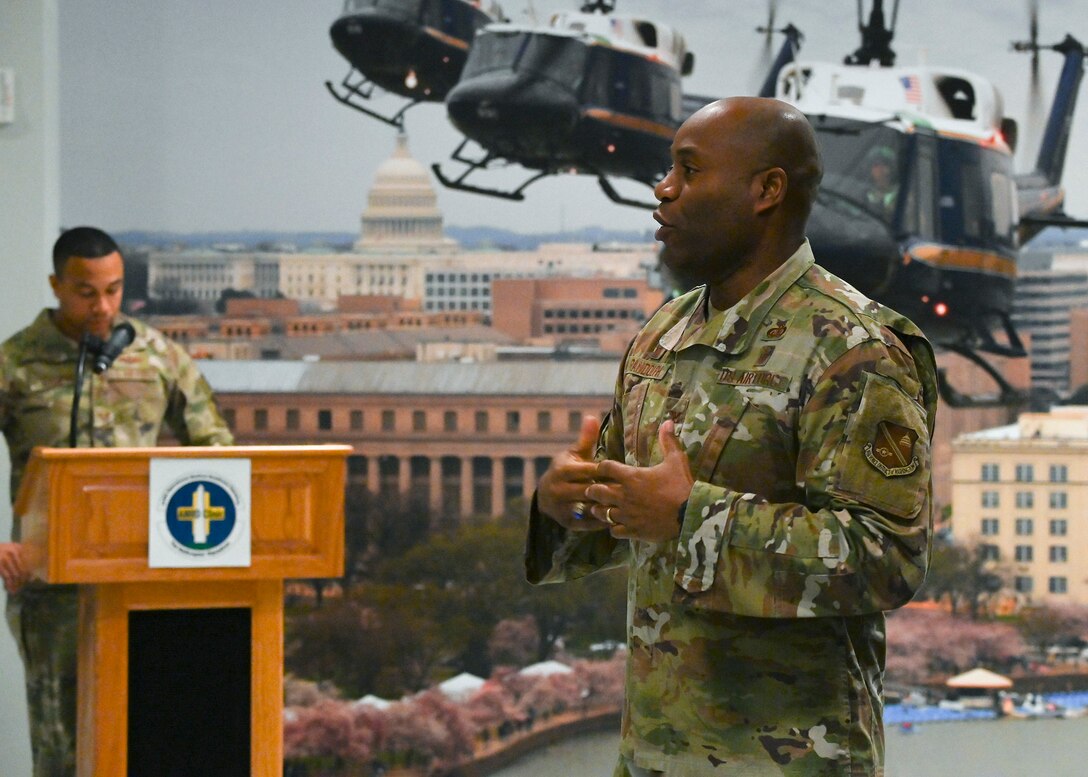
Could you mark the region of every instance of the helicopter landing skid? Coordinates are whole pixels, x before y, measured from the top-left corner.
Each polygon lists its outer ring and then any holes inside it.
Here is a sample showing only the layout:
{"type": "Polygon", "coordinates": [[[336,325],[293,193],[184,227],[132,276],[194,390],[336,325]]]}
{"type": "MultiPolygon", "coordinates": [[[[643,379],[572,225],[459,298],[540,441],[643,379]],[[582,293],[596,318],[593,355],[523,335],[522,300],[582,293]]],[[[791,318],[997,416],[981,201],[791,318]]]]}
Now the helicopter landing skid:
{"type": "Polygon", "coordinates": [[[455,179],[448,178],[442,171],[440,165],[436,163],[431,165],[432,170],[442,185],[450,189],[515,201],[524,201],[524,191],[528,186],[544,177],[555,173],[551,170],[544,170],[530,177],[512,191],[485,188],[465,183],[465,179],[475,171],[487,169],[488,165],[493,161],[500,158],[496,154],[488,153],[481,159],[472,159],[464,156],[462,152],[469,141],[465,138],[451,155],[451,160],[461,163],[465,166],[465,170],[455,179]]]}
{"type": "Polygon", "coordinates": [[[1014,387],[983,357],[974,349],[966,346],[948,345],[947,349],[964,357],[982,369],[997,385],[998,393],[989,395],[967,395],[956,390],[948,379],[946,369],[938,369],[938,389],[941,397],[951,408],[1013,407],[1027,404],[1030,399],[1029,393],[1014,387]]]}
{"type": "Polygon", "coordinates": [[[657,207],[657,203],[648,203],[623,197],[618,193],[607,178],[602,175],[598,175],[598,182],[601,188],[611,201],[627,206],[653,210],[657,207]]]}
{"type": "Polygon", "coordinates": [[[360,74],[353,80],[352,75],[358,73],[353,68],[341,82],[344,94],[339,93],[330,80],[324,83],[333,98],[344,105],[397,128],[403,130],[404,126],[403,116],[407,110],[421,101],[412,99],[391,117],[379,113],[365,106],[361,101],[370,99],[375,88],[374,84],[360,74]]]}

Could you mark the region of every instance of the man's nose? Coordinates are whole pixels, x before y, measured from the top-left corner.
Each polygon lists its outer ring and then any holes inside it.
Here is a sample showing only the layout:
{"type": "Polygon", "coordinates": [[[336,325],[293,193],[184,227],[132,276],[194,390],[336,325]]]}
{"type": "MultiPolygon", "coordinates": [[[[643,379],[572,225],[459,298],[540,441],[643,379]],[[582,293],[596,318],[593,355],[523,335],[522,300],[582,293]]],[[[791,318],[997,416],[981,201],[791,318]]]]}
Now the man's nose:
{"type": "Polygon", "coordinates": [[[675,198],[675,187],[673,183],[673,175],[671,171],[654,186],[654,196],[660,201],[670,201],[675,198]]]}

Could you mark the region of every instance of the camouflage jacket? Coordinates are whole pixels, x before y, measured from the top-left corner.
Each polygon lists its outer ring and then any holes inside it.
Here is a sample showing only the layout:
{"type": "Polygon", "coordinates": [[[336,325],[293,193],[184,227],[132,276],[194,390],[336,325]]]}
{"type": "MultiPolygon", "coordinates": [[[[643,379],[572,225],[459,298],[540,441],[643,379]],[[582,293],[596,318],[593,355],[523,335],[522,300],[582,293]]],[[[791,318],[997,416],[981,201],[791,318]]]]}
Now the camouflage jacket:
{"type": "MultiPolygon", "coordinates": [[[[196,445],[232,444],[232,436],[215,405],[210,388],[185,350],[142,322],[121,316],[135,327],[136,337],[104,374],[94,375],[88,359],[80,405],[77,442],[80,447],[136,447],[155,446],[164,421],[181,443],[196,445]]],[[[53,323],[48,310],[43,310],[33,323],[0,345],[0,424],[11,455],[11,496],[14,501],[31,450],[36,446],[68,447],[78,344],[61,333],[53,323]]],[[[19,539],[19,523],[16,516],[13,537],[19,539]]]]}
{"type": "Polygon", "coordinates": [[[909,601],[925,576],[931,520],[930,443],[936,398],[936,372],[931,348],[916,326],[817,267],[807,243],[733,308],[706,319],[705,289],[700,288],[666,304],[634,339],[623,362],[611,412],[602,429],[597,456],[646,467],[660,462],[658,425],[673,418],[695,479],[677,541],[659,543],[617,541],[605,532],[570,533],[535,511],[531,519],[525,562],[531,583],[572,579],[609,566],[629,564],[628,663],[621,752],[639,766],[677,777],[700,775],[869,775],[883,772],[882,683],[885,649],[884,612],[909,601]]]}

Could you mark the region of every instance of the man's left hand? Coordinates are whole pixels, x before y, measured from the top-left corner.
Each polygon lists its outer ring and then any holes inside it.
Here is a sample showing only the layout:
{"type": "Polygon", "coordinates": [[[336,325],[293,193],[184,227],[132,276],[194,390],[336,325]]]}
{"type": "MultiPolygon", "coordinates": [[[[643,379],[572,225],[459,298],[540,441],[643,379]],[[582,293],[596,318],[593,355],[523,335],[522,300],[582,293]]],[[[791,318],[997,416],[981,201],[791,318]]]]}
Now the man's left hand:
{"type": "Polygon", "coordinates": [[[612,536],[621,539],[634,539],[653,542],[662,542],[678,537],[680,532],[678,513],[681,505],[687,500],[694,482],[686,454],[675,435],[673,422],[668,420],[661,424],[659,431],[659,444],[663,454],[663,462],[651,467],[635,467],[611,460],[599,462],[594,478],[595,482],[586,489],[586,500],[593,503],[592,512],[594,517],[609,524],[612,536]]]}
{"type": "Polygon", "coordinates": [[[5,590],[10,594],[18,592],[26,581],[28,577],[22,547],[19,543],[0,543],[0,578],[2,578],[5,590]]]}

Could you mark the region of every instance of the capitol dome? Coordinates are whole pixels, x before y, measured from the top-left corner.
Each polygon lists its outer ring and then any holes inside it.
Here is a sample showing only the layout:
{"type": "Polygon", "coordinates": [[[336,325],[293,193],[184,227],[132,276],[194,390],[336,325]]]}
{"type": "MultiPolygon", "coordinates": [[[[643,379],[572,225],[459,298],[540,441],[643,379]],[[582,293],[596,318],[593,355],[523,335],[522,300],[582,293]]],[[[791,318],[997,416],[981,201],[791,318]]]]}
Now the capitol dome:
{"type": "Polygon", "coordinates": [[[437,199],[428,170],[410,154],[405,133],[398,133],[393,155],[379,166],[361,218],[361,234],[355,245],[355,250],[363,252],[401,250],[420,252],[449,251],[454,242],[443,237],[443,217],[437,206],[437,199]]]}

